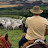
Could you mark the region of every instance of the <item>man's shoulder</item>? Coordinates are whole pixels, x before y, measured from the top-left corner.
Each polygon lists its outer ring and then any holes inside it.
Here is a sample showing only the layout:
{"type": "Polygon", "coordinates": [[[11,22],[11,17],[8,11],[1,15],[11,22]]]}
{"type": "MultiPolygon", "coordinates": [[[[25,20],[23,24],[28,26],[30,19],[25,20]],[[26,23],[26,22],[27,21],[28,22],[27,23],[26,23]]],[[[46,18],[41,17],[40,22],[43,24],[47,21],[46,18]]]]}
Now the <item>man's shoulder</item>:
{"type": "Polygon", "coordinates": [[[30,17],[28,17],[27,20],[32,18],[30,17]]]}
{"type": "Polygon", "coordinates": [[[43,20],[47,21],[47,19],[43,17],[41,17],[43,20]]]}

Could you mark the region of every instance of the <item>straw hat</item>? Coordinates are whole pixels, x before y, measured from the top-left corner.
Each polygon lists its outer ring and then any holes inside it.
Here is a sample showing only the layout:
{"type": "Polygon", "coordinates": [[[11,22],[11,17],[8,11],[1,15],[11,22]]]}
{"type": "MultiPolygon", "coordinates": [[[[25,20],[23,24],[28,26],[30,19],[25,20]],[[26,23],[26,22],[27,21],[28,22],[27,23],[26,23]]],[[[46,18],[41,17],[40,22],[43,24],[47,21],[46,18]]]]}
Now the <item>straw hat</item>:
{"type": "Polygon", "coordinates": [[[42,10],[41,10],[39,6],[34,6],[33,9],[30,10],[31,12],[36,14],[40,14],[44,11],[42,10]]]}

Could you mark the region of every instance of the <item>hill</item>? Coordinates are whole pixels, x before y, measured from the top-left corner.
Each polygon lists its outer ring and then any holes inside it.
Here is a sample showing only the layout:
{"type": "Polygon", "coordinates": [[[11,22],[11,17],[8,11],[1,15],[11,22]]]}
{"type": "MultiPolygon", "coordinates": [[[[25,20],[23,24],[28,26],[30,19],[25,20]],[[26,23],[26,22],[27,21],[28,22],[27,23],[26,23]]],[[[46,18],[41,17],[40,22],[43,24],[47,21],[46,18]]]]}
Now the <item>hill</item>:
{"type": "Polygon", "coordinates": [[[0,5],[4,4],[2,5],[6,4],[10,4],[6,2],[1,2],[0,0],[0,5]]]}
{"type": "MultiPolygon", "coordinates": [[[[31,10],[32,6],[15,6],[17,7],[12,7],[4,8],[0,8],[0,15],[10,15],[13,16],[11,15],[23,16],[28,17],[34,15],[30,12],[30,8],[31,10]],[[26,7],[27,7],[27,8],[26,9],[26,7]]],[[[41,8],[44,12],[40,15],[46,18],[48,18],[48,7],[41,7],[41,8]]]]}
{"type": "Polygon", "coordinates": [[[15,4],[13,5],[0,5],[0,8],[4,8],[13,7],[24,6],[22,4],[18,5],[20,4],[15,4]]]}

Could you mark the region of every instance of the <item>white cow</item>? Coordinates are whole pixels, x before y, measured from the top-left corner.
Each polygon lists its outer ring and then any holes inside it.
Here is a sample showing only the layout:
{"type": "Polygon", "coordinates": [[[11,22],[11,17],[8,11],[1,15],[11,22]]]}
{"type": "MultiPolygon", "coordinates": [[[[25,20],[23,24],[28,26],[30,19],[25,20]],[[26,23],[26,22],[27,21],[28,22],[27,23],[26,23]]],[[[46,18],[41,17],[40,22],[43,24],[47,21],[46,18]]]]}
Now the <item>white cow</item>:
{"type": "Polygon", "coordinates": [[[13,31],[15,28],[17,28],[22,24],[17,23],[17,21],[14,21],[12,24],[13,31]]]}
{"type": "Polygon", "coordinates": [[[24,16],[22,19],[17,19],[12,21],[12,25],[13,31],[16,27],[17,29],[22,23],[25,18],[24,16]]]}
{"type": "Polygon", "coordinates": [[[24,16],[22,19],[17,19],[17,21],[19,24],[23,24],[22,23],[25,18],[24,16]]]}
{"type": "Polygon", "coordinates": [[[11,21],[9,19],[8,21],[2,20],[2,25],[3,23],[4,28],[6,28],[6,31],[8,27],[11,27],[11,21]]]}
{"type": "Polygon", "coordinates": [[[11,27],[11,21],[9,19],[5,24],[6,29],[8,28],[6,27],[11,27]]]}

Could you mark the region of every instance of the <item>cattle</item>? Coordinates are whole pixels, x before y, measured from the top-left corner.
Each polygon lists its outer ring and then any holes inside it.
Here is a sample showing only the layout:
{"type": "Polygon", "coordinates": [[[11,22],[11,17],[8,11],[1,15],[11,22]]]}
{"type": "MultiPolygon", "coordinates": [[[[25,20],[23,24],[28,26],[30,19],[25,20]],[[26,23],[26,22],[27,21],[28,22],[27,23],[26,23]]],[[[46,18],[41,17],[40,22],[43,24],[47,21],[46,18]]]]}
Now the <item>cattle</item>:
{"type": "Polygon", "coordinates": [[[25,17],[22,18],[21,16],[19,19],[15,19],[7,17],[1,17],[0,20],[0,26],[3,26],[7,31],[7,27],[8,29],[13,28],[14,31],[15,28],[19,28],[20,25],[23,24],[23,19],[24,21],[25,17]]]}

